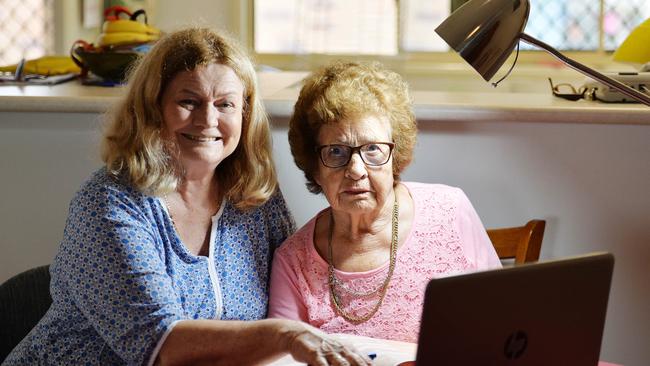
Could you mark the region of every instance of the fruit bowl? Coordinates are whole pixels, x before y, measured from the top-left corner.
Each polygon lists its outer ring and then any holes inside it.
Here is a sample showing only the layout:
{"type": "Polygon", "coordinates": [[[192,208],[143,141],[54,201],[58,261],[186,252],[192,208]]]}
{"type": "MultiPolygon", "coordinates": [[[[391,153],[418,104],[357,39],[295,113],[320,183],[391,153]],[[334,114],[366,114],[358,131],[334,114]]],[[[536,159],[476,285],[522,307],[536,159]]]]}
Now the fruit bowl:
{"type": "Polygon", "coordinates": [[[71,54],[72,59],[83,69],[88,70],[94,74],[108,81],[119,82],[123,82],[126,77],[126,73],[128,69],[142,54],[138,52],[128,51],[92,50],[85,49],[81,46],[72,49],[71,54]]]}
{"type": "Polygon", "coordinates": [[[142,9],[136,11],[132,13],[127,8],[120,6],[111,6],[104,11],[105,22],[102,27],[102,32],[97,38],[96,44],[90,43],[83,40],[78,40],[73,43],[70,52],[71,59],[82,69],[82,77],[85,77],[88,71],[106,81],[113,83],[120,83],[125,81],[128,69],[139,57],[149,51],[155,41],[160,37],[161,33],[157,28],[148,25],[146,12],[142,9]],[[120,19],[120,15],[128,15],[128,19],[120,19]],[[144,22],[138,21],[138,18],[144,18],[144,22]]]}

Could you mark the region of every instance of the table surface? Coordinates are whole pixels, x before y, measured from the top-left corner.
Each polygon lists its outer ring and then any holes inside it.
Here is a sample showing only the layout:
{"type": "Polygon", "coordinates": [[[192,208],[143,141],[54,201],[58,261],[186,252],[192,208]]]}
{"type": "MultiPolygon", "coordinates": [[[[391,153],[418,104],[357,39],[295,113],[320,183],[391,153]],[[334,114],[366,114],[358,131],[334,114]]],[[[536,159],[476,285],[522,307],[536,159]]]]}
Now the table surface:
{"type": "MultiPolygon", "coordinates": [[[[374,359],[373,365],[378,366],[393,366],[401,362],[414,360],[417,349],[417,344],[372,338],[345,334],[336,334],[332,336],[342,342],[354,345],[358,351],[368,354],[373,353],[378,356],[374,359]]],[[[287,355],[270,364],[270,366],[278,366],[305,365],[295,361],[290,355],[287,355]]]]}
{"type": "MultiPolygon", "coordinates": [[[[373,353],[377,355],[373,363],[376,366],[394,366],[402,362],[415,360],[417,349],[417,344],[397,341],[379,339],[347,334],[334,334],[333,337],[342,342],[353,345],[358,351],[368,354],[373,353]]],[[[283,366],[306,365],[295,361],[289,354],[268,365],[270,366],[283,366]]],[[[622,366],[620,365],[601,361],[597,366],[622,366]]]]}

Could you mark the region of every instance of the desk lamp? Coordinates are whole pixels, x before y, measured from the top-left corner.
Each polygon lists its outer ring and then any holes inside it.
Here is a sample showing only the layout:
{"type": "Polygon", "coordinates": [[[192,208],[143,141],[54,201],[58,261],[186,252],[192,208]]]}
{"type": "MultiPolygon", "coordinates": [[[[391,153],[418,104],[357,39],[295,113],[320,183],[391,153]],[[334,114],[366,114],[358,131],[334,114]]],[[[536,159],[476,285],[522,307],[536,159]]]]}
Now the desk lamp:
{"type": "Polygon", "coordinates": [[[506,60],[520,39],[532,45],[540,48],[548,52],[570,67],[610,87],[619,91],[629,97],[650,107],[650,95],[645,94],[567,57],[549,45],[523,32],[528,18],[530,7],[528,0],[470,0],[457,9],[442,23],[435,30],[449,46],[461,55],[486,81],[490,80],[506,60]]]}

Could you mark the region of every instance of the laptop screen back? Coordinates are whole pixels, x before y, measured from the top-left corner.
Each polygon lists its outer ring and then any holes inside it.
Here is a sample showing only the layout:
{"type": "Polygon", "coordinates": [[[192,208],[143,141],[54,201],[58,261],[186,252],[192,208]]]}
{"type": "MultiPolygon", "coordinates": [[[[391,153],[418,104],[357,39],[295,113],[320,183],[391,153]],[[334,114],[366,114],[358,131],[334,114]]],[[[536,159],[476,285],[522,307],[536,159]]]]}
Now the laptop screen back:
{"type": "Polygon", "coordinates": [[[431,280],[427,287],[420,331],[416,363],[420,366],[427,365],[552,365],[593,366],[598,364],[614,260],[612,254],[596,254],[579,257],[431,280]]]}

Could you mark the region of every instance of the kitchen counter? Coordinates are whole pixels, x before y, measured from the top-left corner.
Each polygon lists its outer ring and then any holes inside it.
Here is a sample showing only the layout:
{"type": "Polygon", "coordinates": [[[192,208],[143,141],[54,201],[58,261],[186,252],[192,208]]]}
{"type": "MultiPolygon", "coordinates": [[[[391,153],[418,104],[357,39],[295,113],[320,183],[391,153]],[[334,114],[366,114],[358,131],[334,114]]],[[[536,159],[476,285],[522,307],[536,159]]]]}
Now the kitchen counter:
{"type": "MultiPolygon", "coordinates": [[[[49,112],[72,113],[103,113],[126,92],[124,87],[83,86],[78,79],[70,82],[52,86],[34,85],[0,85],[0,112],[49,112]]],[[[262,98],[265,99],[272,96],[279,91],[298,84],[307,73],[301,72],[275,72],[271,73],[260,73],[259,80],[262,98]]],[[[283,101],[287,104],[291,101],[283,101]]]]}
{"type": "MultiPolygon", "coordinates": [[[[650,124],[650,108],[640,104],[614,104],[583,100],[575,102],[565,100],[551,96],[545,72],[537,76],[518,77],[514,75],[504,81],[498,88],[494,88],[474,74],[447,76],[442,75],[406,76],[411,83],[416,116],[419,121],[505,121],[617,124],[650,124]]],[[[123,87],[101,87],[83,86],[77,81],[54,86],[0,86],[0,112],[36,112],[99,113],[106,111],[124,92],[123,87]]],[[[290,116],[299,91],[301,79],[307,74],[303,72],[259,72],[259,79],[261,94],[269,114],[273,117],[282,119],[290,116]]],[[[578,86],[581,79],[579,75],[572,75],[572,83],[578,86]]]]}

